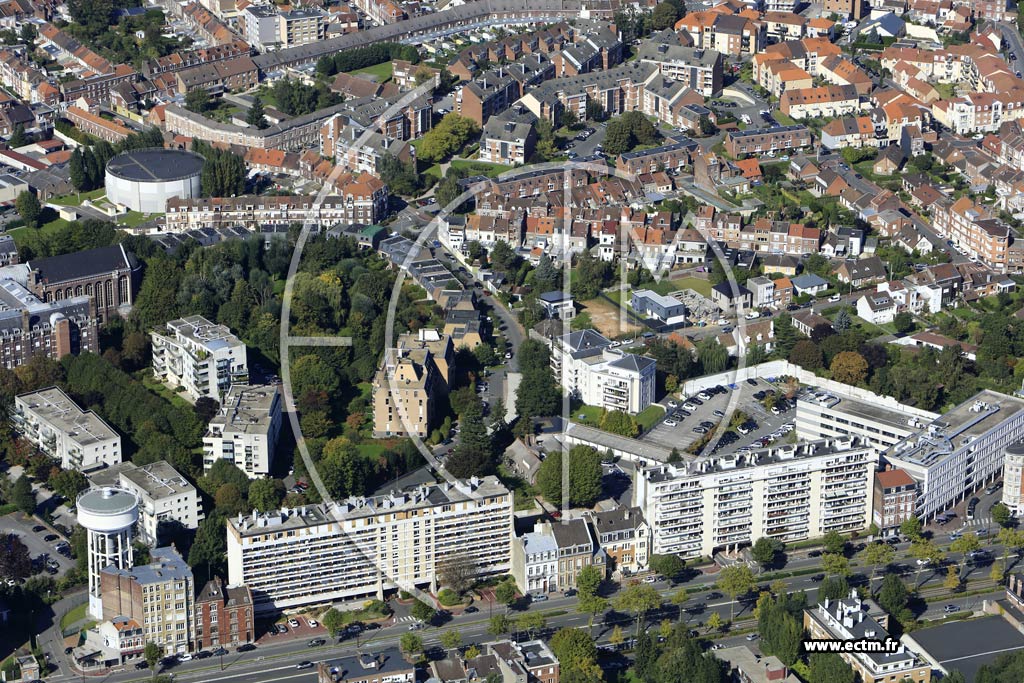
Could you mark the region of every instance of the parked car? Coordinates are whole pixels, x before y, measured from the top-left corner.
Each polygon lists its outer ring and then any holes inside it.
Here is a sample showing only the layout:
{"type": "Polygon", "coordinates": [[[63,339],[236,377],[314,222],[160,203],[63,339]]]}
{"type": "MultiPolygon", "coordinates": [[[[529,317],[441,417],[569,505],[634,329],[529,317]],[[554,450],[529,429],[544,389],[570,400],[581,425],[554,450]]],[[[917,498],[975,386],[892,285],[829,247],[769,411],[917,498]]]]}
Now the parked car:
{"type": "Polygon", "coordinates": [[[840,301],[841,297],[840,294],[836,293],[828,298],[829,303],[830,302],[836,302],[840,301]]]}
{"type": "Polygon", "coordinates": [[[666,419],[664,422],[665,425],[669,427],[673,427],[677,426],[677,422],[671,419],[666,419]]]}
{"type": "Polygon", "coordinates": [[[326,640],[321,638],[319,638],[310,640],[307,644],[308,647],[317,647],[322,646],[326,644],[326,640]]]}
{"type": "Polygon", "coordinates": [[[292,618],[288,620],[288,625],[292,628],[298,628],[300,625],[297,619],[293,618],[292,618]]]}
{"type": "Polygon", "coordinates": [[[532,602],[542,602],[548,600],[548,596],[544,594],[531,594],[530,598],[532,602]]]}
{"type": "Polygon", "coordinates": [[[251,643],[247,643],[238,647],[236,651],[240,653],[255,651],[257,648],[257,646],[251,643]]]}

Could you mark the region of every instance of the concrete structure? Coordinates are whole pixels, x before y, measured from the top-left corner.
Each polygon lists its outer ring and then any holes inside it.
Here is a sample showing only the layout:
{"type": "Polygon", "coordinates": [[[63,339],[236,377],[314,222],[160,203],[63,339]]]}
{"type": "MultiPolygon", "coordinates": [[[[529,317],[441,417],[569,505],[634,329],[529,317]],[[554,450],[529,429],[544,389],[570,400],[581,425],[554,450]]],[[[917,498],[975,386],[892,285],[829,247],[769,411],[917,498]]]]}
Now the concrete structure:
{"type": "Polygon", "coordinates": [[[841,641],[874,640],[894,646],[890,652],[873,652],[843,653],[839,656],[849,664],[864,683],[888,683],[892,681],[910,681],[914,683],[929,683],[931,679],[931,662],[914,654],[888,633],[888,616],[873,600],[860,600],[855,589],[848,598],[831,601],[827,599],[813,608],[804,611],[804,626],[812,639],[841,641]]]}
{"type": "Polygon", "coordinates": [[[753,543],[760,537],[771,537],[787,543],[821,536],[829,531],[848,532],[866,528],[871,522],[871,486],[879,455],[869,446],[848,437],[780,446],[739,454],[716,456],[681,465],[661,464],[638,467],[633,492],[633,504],[642,510],[653,532],[652,554],[677,554],[685,558],[714,555],[719,549],[733,549],[753,543]]]}
{"type": "Polygon", "coordinates": [[[686,306],[680,301],[672,297],[662,295],[648,289],[640,289],[632,291],[630,304],[634,311],[639,315],[657,320],[667,325],[678,325],[686,322],[686,306]]]}
{"type": "Polygon", "coordinates": [[[919,425],[938,418],[938,414],[902,405],[894,399],[865,392],[859,394],[853,386],[844,391],[842,386],[834,383],[827,389],[815,389],[801,393],[797,399],[795,424],[798,437],[803,440],[813,440],[844,436],[856,437],[881,452],[913,434],[919,425]]]}
{"type": "Polygon", "coordinates": [[[586,404],[612,410],[618,410],[634,414],[642,411],[654,401],[656,362],[650,358],[622,352],[612,348],[611,341],[592,330],[582,330],[551,341],[551,367],[565,390],[573,394],[586,404]]]}
{"type": "Polygon", "coordinates": [[[168,322],[166,326],[167,334],[162,334],[155,331],[151,333],[154,376],[167,384],[182,386],[193,401],[205,396],[219,401],[232,384],[245,384],[248,380],[247,354],[245,345],[224,325],[215,325],[201,316],[196,315],[168,322]]]}
{"type": "MultiPolygon", "coordinates": [[[[110,487],[102,489],[93,489],[80,494],[76,502],[78,523],[87,531],[89,614],[96,619],[104,619],[101,583],[101,573],[105,568],[128,569],[133,568],[132,530],[139,518],[138,500],[134,493],[110,487]]],[[[124,613],[118,612],[116,616],[124,613]]]]}
{"type": "Polygon", "coordinates": [[[231,461],[252,479],[270,475],[282,420],[281,395],[277,385],[249,385],[237,384],[230,387],[222,403],[220,413],[211,420],[206,434],[203,439],[204,451],[204,471],[208,471],[218,459],[225,459],[231,461]]]}
{"type": "Polygon", "coordinates": [[[326,37],[327,17],[318,7],[306,7],[279,13],[279,38],[281,46],[287,48],[321,41],[326,37]]]}
{"type": "Polygon", "coordinates": [[[931,422],[918,424],[914,433],[887,450],[883,456],[888,463],[904,469],[917,481],[921,491],[917,500],[916,515],[923,520],[929,520],[998,477],[1002,470],[1006,447],[1024,438],[1024,399],[1009,396],[989,390],[985,390],[931,422]]]}
{"type": "Polygon", "coordinates": [[[184,653],[190,650],[195,636],[195,590],[192,570],[174,547],[160,547],[150,551],[151,560],[149,564],[125,567],[107,566],[101,571],[103,619],[123,616],[133,619],[143,626],[146,642],[153,642],[162,647],[164,655],[184,653]]]}
{"type": "Polygon", "coordinates": [[[509,572],[513,522],[513,495],[493,476],[450,483],[420,486],[400,493],[364,498],[355,497],[325,505],[311,505],[263,514],[243,515],[229,519],[227,531],[229,584],[250,586],[257,613],[346,600],[381,598],[386,590],[436,585],[438,567],[458,557],[473,564],[479,577],[509,572]]]}
{"type": "Polygon", "coordinates": [[[438,375],[432,352],[427,348],[412,349],[402,348],[387,350],[382,367],[375,374],[373,382],[374,422],[374,438],[410,435],[426,437],[435,422],[436,406],[433,400],[443,381],[438,375]]]}
{"type": "Polygon", "coordinates": [[[117,487],[133,493],[138,497],[140,505],[139,522],[136,529],[138,538],[150,546],[160,546],[168,525],[180,525],[183,529],[195,530],[204,517],[196,488],[166,461],[159,461],[138,467],[134,463],[126,461],[118,465],[94,472],[88,477],[93,488],[117,487]]]}
{"type": "Polygon", "coordinates": [[[242,14],[242,18],[245,29],[245,40],[251,45],[264,52],[279,45],[280,40],[280,32],[278,24],[278,17],[279,13],[276,7],[272,5],[253,5],[246,7],[242,14]]]}
{"type": "Polygon", "coordinates": [[[1024,440],[1005,447],[1005,453],[1003,471],[1003,486],[1001,502],[1009,508],[1014,514],[1019,516],[1024,510],[1024,440]]]}
{"type": "Polygon", "coordinates": [[[746,646],[733,646],[714,651],[714,656],[718,659],[724,661],[733,672],[734,680],[740,683],[800,683],[800,679],[790,672],[777,657],[756,655],[746,646]]]}
{"type": "Polygon", "coordinates": [[[545,313],[548,318],[564,320],[569,320],[576,316],[575,305],[573,297],[565,292],[558,290],[541,293],[538,300],[545,313]]]}
{"type": "Polygon", "coordinates": [[[15,398],[14,409],[9,416],[16,432],[45,454],[59,461],[61,468],[80,471],[87,471],[120,463],[122,458],[121,437],[101,418],[92,411],[84,411],[58,387],[52,387],[20,395],[15,398]]]}
{"type": "Polygon", "coordinates": [[[203,157],[188,151],[157,148],[134,150],[122,153],[109,160],[106,169],[105,186],[107,198],[111,201],[142,213],[165,213],[168,199],[173,197],[189,199],[201,196],[200,176],[204,162],[203,157]]]}
{"type": "Polygon", "coordinates": [[[45,302],[26,288],[22,281],[0,279],[0,364],[10,370],[24,364],[37,355],[57,360],[66,355],[84,352],[99,353],[98,330],[99,321],[91,299],[85,295],[45,302]]]}
{"type": "Polygon", "coordinates": [[[25,284],[28,289],[45,302],[57,302],[85,296],[92,298],[97,316],[102,324],[115,316],[126,317],[131,310],[137,290],[141,283],[142,267],[136,257],[121,244],[110,246],[30,260],[25,265],[27,272],[25,284]]]}

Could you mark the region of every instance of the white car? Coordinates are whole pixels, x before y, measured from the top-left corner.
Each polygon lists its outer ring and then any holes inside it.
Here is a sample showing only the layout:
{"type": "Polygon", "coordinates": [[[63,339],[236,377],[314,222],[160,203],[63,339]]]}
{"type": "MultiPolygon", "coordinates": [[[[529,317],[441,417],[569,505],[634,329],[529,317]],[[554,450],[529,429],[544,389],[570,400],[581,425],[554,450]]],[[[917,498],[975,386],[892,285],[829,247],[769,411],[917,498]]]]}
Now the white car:
{"type": "Polygon", "coordinates": [[[840,301],[841,297],[838,293],[829,297],[828,300],[830,302],[836,302],[840,301]]]}
{"type": "Polygon", "coordinates": [[[705,401],[709,401],[711,398],[711,396],[704,392],[700,392],[697,396],[700,400],[705,401]]]}
{"type": "Polygon", "coordinates": [[[674,400],[669,400],[667,401],[667,405],[672,408],[676,408],[680,405],[674,400]]]}
{"type": "Polygon", "coordinates": [[[182,662],[192,661],[192,656],[191,654],[186,652],[187,653],[182,653],[178,655],[178,660],[182,662]]]}
{"type": "Polygon", "coordinates": [[[290,618],[292,619],[289,619],[288,623],[291,628],[298,628],[300,625],[297,619],[294,618],[290,618]]]}
{"type": "Polygon", "coordinates": [[[664,421],[664,424],[669,427],[673,427],[677,426],[678,423],[675,421],[670,419],[664,421]]]}
{"type": "Polygon", "coordinates": [[[612,341],[610,345],[613,348],[621,346],[621,342],[617,341],[612,341]]]}
{"type": "Polygon", "coordinates": [[[931,558],[923,558],[917,560],[916,563],[919,566],[925,566],[931,564],[932,562],[931,558]]]}
{"type": "Polygon", "coordinates": [[[749,320],[753,320],[756,319],[760,317],[760,313],[756,311],[750,311],[752,312],[748,312],[745,316],[745,319],[749,320]]]}
{"type": "Polygon", "coordinates": [[[316,628],[318,627],[318,623],[316,620],[308,619],[307,618],[307,622],[310,628],[316,628]]]}

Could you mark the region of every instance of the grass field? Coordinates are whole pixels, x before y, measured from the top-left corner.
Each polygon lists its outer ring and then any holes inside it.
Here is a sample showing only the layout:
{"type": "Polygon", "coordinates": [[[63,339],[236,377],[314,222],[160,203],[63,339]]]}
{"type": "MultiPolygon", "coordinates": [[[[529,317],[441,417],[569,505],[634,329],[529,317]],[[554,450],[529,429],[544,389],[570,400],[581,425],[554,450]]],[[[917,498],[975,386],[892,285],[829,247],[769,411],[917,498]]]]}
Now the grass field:
{"type": "Polygon", "coordinates": [[[163,214],[145,214],[135,211],[130,210],[118,219],[118,224],[130,227],[134,227],[163,214]]]}
{"type": "Polygon", "coordinates": [[[194,406],[184,398],[183,395],[173,391],[163,384],[150,376],[145,376],[142,381],[145,387],[178,407],[191,409],[194,406]]]}
{"type": "Polygon", "coordinates": [[[67,629],[73,624],[86,619],[87,615],[88,603],[84,603],[73,608],[61,617],[60,624],[61,629],[67,629]]]}
{"type": "Polygon", "coordinates": [[[64,219],[58,218],[43,225],[36,230],[24,226],[11,230],[6,233],[12,237],[17,245],[20,246],[29,234],[36,232],[47,234],[52,233],[67,226],[70,223],[64,219]]]}
{"type": "Polygon", "coordinates": [[[350,72],[351,75],[369,75],[375,77],[376,82],[381,83],[391,79],[393,72],[393,66],[390,61],[350,72]]]}
{"type": "Polygon", "coordinates": [[[582,303],[583,307],[589,314],[594,327],[602,334],[610,338],[614,338],[624,334],[632,334],[642,329],[640,326],[631,324],[624,319],[618,307],[601,299],[593,299],[582,303]]]}
{"type": "Polygon", "coordinates": [[[694,277],[685,277],[687,278],[676,279],[671,281],[672,289],[669,291],[675,291],[683,289],[691,289],[705,297],[710,297],[712,285],[708,280],[694,277]]]}
{"type": "Polygon", "coordinates": [[[105,192],[105,188],[99,188],[95,190],[78,194],[67,195],[60,197],[51,198],[48,203],[64,206],[76,206],[80,205],[87,200],[92,200],[104,196],[105,192]]]}
{"type": "Polygon", "coordinates": [[[652,404],[638,414],[637,413],[636,419],[641,428],[645,431],[651,428],[664,414],[664,409],[659,404],[652,404]]]}

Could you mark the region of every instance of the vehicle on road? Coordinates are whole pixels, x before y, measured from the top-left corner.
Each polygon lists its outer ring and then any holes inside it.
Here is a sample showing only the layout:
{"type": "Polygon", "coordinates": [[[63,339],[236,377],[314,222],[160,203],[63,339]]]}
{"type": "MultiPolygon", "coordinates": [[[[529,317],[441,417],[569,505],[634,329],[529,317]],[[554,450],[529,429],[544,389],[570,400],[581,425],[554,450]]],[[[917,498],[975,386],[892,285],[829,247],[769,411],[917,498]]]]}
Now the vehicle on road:
{"type": "Polygon", "coordinates": [[[326,640],[321,638],[320,638],[310,640],[307,644],[308,647],[318,647],[326,644],[326,640]]]}
{"type": "Polygon", "coordinates": [[[677,426],[677,422],[671,419],[664,420],[664,424],[669,427],[673,427],[677,426]]]}
{"type": "Polygon", "coordinates": [[[295,668],[300,670],[312,668],[313,667],[313,663],[309,661],[303,661],[296,664],[295,668]]]}
{"type": "Polygon", "coordinates": [[[548,600],[548,596],[544,594],[531,594],[531,602],[542,602],[548,600]]]}
{"type": "Polygon", "coordinates": [[[254,651],[258,648],[256,645],[249,643],[239,646],[236,650],[237,652],[242,653],[254,651]]]}
{"type": "Polygon", "coordinates": [[[840,301],[841,297],[841,295],[837,293],[829,297],[828,300],[830,302],[836,302],[840,301]]]}
{"type": "Polygon", "coordinates": [[[959,608],[955,605],[951,604],[948,604],[944,606],[943,610],[945,614],[950,614],[958,612],[959,608]]]}

